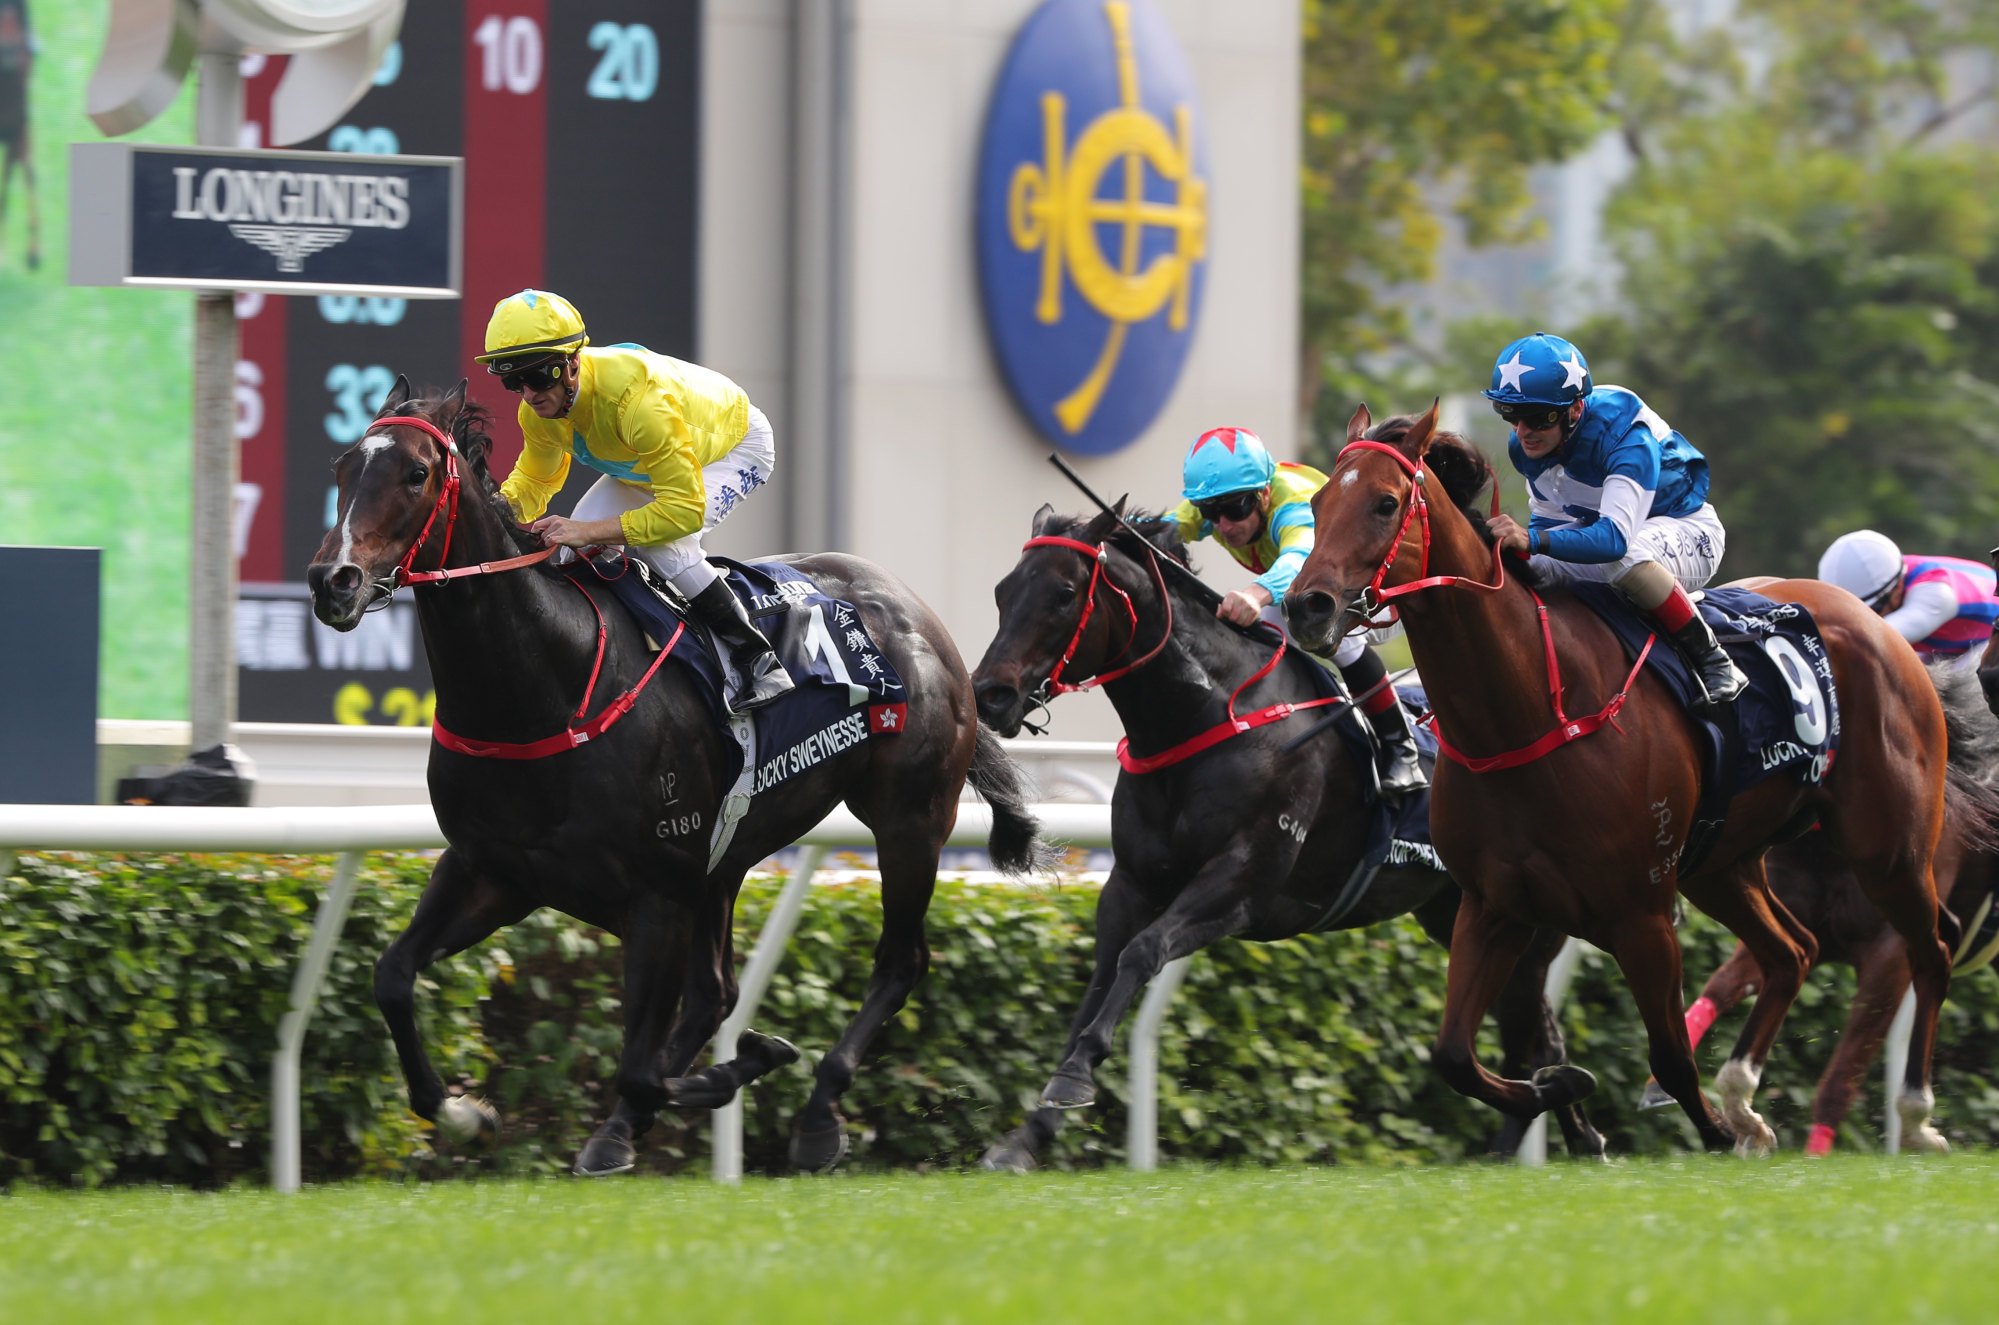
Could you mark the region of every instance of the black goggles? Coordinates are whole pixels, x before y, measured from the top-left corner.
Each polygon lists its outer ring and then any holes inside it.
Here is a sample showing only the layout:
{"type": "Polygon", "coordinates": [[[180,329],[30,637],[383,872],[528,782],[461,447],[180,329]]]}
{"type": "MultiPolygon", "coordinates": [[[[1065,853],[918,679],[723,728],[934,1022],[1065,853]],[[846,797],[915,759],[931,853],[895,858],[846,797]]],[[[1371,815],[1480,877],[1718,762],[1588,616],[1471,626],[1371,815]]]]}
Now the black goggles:
{"type": "Polygon", "coordinates": [[[500,380],[502,386],[510,392],[519,393],[524,387],[538,391],[546,390],[564,380],[565,360],[555,359],[526,367],[501,375],[500,380]]]}
{"type": "Polygon", "coordinates": [[[1568,406],[1555,406],[1494,402],[1493,409],[1505,422],[1511,425],[1537,431],[1557,426],[1567,416],[1568,406]]]}
{"type": "Polygon", "coordinates": [[[1215,523],[1224,519],[1238,521],[1248,518],[1259,504],[1260,492],[1256,490],[1247,490],[1228,494],[1194,503],[1196,510],[1207,521],[1215,523]]]}

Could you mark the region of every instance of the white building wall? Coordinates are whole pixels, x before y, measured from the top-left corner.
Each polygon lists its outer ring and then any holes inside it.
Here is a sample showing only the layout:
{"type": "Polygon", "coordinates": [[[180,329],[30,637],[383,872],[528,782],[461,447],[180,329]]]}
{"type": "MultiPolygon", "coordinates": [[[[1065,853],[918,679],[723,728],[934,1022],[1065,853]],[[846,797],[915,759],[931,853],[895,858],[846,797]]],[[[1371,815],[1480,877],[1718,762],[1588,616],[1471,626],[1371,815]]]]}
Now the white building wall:
{"type": "MultiPolygon", "coordinates": [[[[846,549],[888,566],[939,613],[974,666],[998,624],[991,591],[1011,566],[1040,504],[1078,512],[1088,504],[1046,460],[1052,448],[1015,408],[986,337],[977,273],[973,208],[975,173],[988,98],[1014,38],[1038,0],[851,0],[851,168],[848,174],[846,453],[838,478],[846,549]]],[[[1281,457],[1291,449],[1297,389],[1299,36],[1296,4],[1285,0],[1155,0],[1194,68],[1211,161],[1211,226],[1204,298],[1192,348],[1172,396],[1147,432],[1113,457],[1068,459],[1107,500],[1124,493],[1154,509],[1177,498],[1179,458],[1193,435],[1224,422],[1254,427],[1281,457]]],[[[816,420],[792,418],[786,399],[798,374],[789,361],[793,121],[788,93],[794,5],[783,0],[708,0],[705,47],[701,359],[741,380],[776,423],[780,463],[773,489],[730,520],[716,549],[738,555],[792,548],[777,490],[812,477],[814,456],[787,457],[785,444],[824,445],[816,420]]],[[[1056,709],[1059,737],[1109,740],[1120,732],[1110,706],[1095,695],[1068,698],[1056,709]]],[[[1247,579],[1217,546],[1196,555],[1210,580],[1225,588],[1247,579]]]]}

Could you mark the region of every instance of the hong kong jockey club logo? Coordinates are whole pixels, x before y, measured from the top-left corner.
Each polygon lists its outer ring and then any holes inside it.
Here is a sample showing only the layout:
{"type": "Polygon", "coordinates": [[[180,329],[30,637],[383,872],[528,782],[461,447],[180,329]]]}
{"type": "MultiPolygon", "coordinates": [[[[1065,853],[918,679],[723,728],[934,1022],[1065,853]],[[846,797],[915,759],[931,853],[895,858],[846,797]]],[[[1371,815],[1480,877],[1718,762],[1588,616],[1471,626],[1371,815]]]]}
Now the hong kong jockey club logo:
{"type": "Polygon", "coordinates": [[[1073,453],[1109,454],[1131,442],[1161,410],[1184,364],[1198,314],[1206,266],[1209,170],[1191,73],[1169,27],[1147,0],[1047,0],[1022,26],[999,78],[985,124],[978,187],[978,248],[986,317],[1002,368],[1017,402],[1045,437],[1073,453]]]}

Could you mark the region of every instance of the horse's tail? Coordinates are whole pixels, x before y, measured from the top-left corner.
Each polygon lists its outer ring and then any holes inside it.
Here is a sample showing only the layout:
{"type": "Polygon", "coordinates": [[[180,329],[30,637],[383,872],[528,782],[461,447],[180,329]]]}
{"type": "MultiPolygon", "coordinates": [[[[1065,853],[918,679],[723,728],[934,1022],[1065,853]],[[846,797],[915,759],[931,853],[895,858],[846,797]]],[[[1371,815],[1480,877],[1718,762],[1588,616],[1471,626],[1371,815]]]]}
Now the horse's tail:
{"type": "Polygon", "coordinates": [[[1948,742],[1946,777],[1946,813],[1961,823],[1967,844],[1976,850],[1999,851],[1999,722],[1990,711],[1974,672],[1953,663],[1935,663],[1928,670],[1945,714],[1948,742]]]}
{"type": "Polygon", "coordinates": [[[1007,753],[998,735],[982,723],[977,726],[975,751],[970,772],[971,785],[993,810],[993,825],[987,848],[996,868],[1011,876],[1019,877],[1051,866],[1055,853],[1039,840],[1040,824],[1027,809],[1033,802],[1034,786],[1023,768],[1007,753]]]}

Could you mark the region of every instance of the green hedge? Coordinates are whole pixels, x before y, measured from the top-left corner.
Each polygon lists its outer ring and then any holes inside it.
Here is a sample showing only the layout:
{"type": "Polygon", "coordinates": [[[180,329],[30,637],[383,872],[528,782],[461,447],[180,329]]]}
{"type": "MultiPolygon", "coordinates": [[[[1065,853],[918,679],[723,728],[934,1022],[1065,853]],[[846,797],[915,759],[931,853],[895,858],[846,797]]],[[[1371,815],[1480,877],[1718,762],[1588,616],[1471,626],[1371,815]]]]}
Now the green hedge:
{"type": "MultiPolygon", "coordinates": [[[[263,1177],[268,1161],[268,1067],[291,979],[331,864],[327,859],[218,856],[24,854],[0,885],[0,1180],[218,1182],[263,1177]]],[[[1495,1117],[1444,1088],[1427,1063],[1441,1008],[1444,956],[1407,922],[1273,945],[1227,943],[1198,958],[1172,1009],[1161,1050],[1160,1147],[1171,1158],[1259,1162],[1424,1162],[1482,1153],[1495,1117]]],[[[429,869],[425,856],[371,856],[307,1041],[302,1082],[307,1177],[563,1170],[608,1104],[619,1040],[617,940],[547,912],[428,972],[418,994],[426,1036],[442,1073],[492,1097],[507,1121],[500,1147],[477,1156],[433,1152],[424,1125],[408,1115],[391,1045],[371,1002],[371,962],[406,919],[429,869]]],[[[1088,970],[1095,891],[1087,886],[983,887],[944,883],[931,910],[932,974],[882,1035],[847,1097],[854,1165],[963,1167],[1015,1123],[1052,1068],[1088,970]]],[[[813,1053],[831,1045],[865,988],[880,911],[871,885],[818,886],[757,1022],[813,1053]]],[[[1613,963],[1591,951],[1562,1014],[1573,1057],[1599,1075],[1591,1112],[1619,1154],[1683,1149],[1690,1133],[1675,1111],[1638,1114],[1630,1107],[1646,1075],[1642,1034],[1613,963]]],[[[1941,1124],[1955,1142],[1981,1144],[1999,1133],[1999,1096],[1984,1072],[1999,1047],[1999,998],[1988,975],[1961,980],[1947,1009],[1937,1073],[1941,1124]]],[[[1788,1146],[1802,1142],[1813,1084],[1845,1013],[1852,973],[1831,967],[1815,975],[1771,1061],[1760,1103],[1788,1146]]],[[[1074,1116],[1050,1161],[1078,1167],[1123,1159],[1123,1042],[1103,1070],[1104,1102],[1074,1116]]],[[[811,1089],[803,1062],[751,1088],[745,1123],[750,1168],[781,1169],[790,1119],[811,1089]]],[[[706,1161],[706,1130],[701,1118],[665,1118],[646,1141],[642,1167],[659,1172],[706,1161]]],[[[1685,932],[1692,981],[1726,955],[1727,935],[1698,919],[1685,932]]],[[[775,894],[777,880],[754,879],[742,896],[738,950],[746,952],[775,894]]],[[[1878,1145],[1878,1068],[1841,1144],[1878,1145]]],[[[1702,1059],[1710,1072],[1739,1024],[1739,1013],[1714,1032],[1702,1059]]]]}

